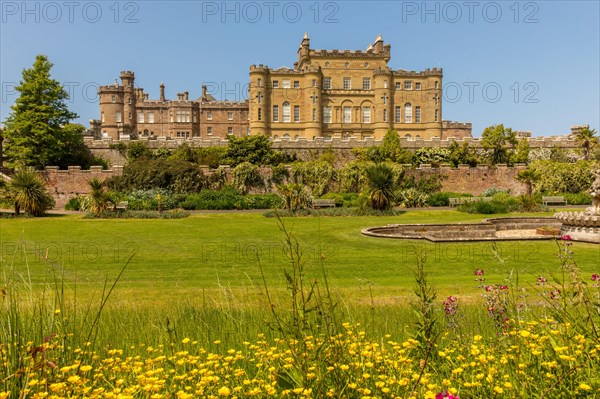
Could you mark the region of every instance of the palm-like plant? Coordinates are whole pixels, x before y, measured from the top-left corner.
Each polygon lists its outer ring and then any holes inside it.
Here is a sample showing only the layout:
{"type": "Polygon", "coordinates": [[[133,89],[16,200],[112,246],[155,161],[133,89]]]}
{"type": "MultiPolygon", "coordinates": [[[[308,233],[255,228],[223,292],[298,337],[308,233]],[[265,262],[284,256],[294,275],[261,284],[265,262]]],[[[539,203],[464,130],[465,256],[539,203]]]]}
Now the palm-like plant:
{"type": "Polygon", "coordinates": [[[575,133],[575,140],[578,142],[582,149],[584,159],[587,160],[589,159],[591,148],[598,144],[598,137],[596,137],[596,133],[597,133],[595,129],[589,129],[589,127],[586,127],[575,133]]]}
{"type": "Polygon", "coordinates": [[[86,210],[97,216],[108,210],[111,205],[115,201],[113,201],[109,192],[105,188],[104,182],[95,177],[88,182],[90,188],[90,192],[88,198],[86,210]]]}
{"type": "Polygon", "coordinates": [[[367,168],[365,172],[368,180],[367,189],[369,204],[374,210],[385,210],[390,208],[394,199],[394,190],[396,185],[394,179],[394,174],[392,169],[388,166],[384,164],[377,164],[367,168]]]}
{"type": "Polygon", "coordinates": [[[519,172],[515,177],[516,180],[521,182],[527,185],[527,195],[531,198],[533,191],[533,184],[540,180],[540,176],[537,171],[530,169],[526,169],[519,172]]]}
{"type": "Polygon", "coordinates": [[[304,185],[297,183],[286,184],[278,185],[277,188],[278,192],[285,202],[285,209],[286,209],[292,212],[296,212],[299,210],[308,208],[312,205],[312,200],[306,191],[304,185]]]}
{"type": "Polygon", "coordinates": [[[9,191],[14,200],[15,208],[15,214],[19,215],[21,209],[27,213],[34,216],[42,216],[46,211],[54,206],[54,200],[47,190],[44,183],[38,175],[32,170],[25,169],[16,172],[8,184],[9,191]]]}

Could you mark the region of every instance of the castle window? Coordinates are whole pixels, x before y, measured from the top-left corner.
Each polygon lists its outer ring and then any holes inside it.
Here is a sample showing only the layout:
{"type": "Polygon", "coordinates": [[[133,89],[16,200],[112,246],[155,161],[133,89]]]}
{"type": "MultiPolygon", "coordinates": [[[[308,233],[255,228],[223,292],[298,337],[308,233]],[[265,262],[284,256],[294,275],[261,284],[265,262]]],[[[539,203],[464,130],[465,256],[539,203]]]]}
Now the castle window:
{"type": "Polygon", "coordinates": [[[329,77],[325,77],[323,81],[323,89],[327,90],[330,89],[331,89],[331,78],[329,77]]]}
{"type": "Polygon", "coordinates": [[[396,82],[395,84],[395,88],[396,90],[400,90],[401,88],[401,82],[396,82]]]}
{"type": "Polygon", "coordinates": [[[262,86],[262,80],[263,79],[259,78],[257,80],[257,86],[260,87],[262,86]]]}
{"type": "Polygon", "coordinates": [[[438,110],[436,108],[435,113],[435,122],[438,122],[439,118],[438,114],[438,110]]]}
{"type": "Polygon", "coordinates": [[[350,90],[351,88],[351,78],[349,77],[344,77],[343,80],[343,89],[346,90],[350,90]]]}
{"type": "Polygon", "coordinates": [[[323,107],[323,122],[326,123],[331,123],[332,121],[331,107],[323,107]]]}
{"type": "Polygon", "coordinates": [[[412,90],[412,81],[405,81],[404,84],[404,90],[412,90]]]}
{"type": "Polygon", "coordinates": [[[436,106],[437,104],[438,106],[439,99],[438,95],[436,94],[434,98],[436,106]]]}
{"type": "Polygon", "coordinates": [[[197,115],[195,112],[193,115],[193,122],[196,123],[197,123],[197,115]]]}
{"type": "Polygon", "coordinates": [[[312,79],[312,87],[316,87],[316,83],[317,83],[316,79],[312,79]]]}
{"type": "Polygon", "coordinates": [[[282,88],[287,89],[289,89],[291,87],[290,84],[290,80],[286,80],[288,79],[282,81],[282,88]]]}
{"type": "Polygon", "coordinates": [[[421,121],[421,108],[420,106],[416,106],[415,109],[415,121],[416,123],[420,123],[421,121]]]}
{"type": "Polygon", "coordinates": [[[273,80],[272,83],[272,88],[278,88],[279,86],[279,81],[277,80],[273,80]]]}
{"type": "Polygon", "coordinates": [[[116,114],[115,118],[117,123],[121,123],[122,121],[122,117],[121,112],[116,112],[116,114]]]}
{"type": "Polygon", "coordinates": [[[283,122],[285,123],[289,123],[291,120],[291,110],[290,103],[288,102],[284,102],[283,105],[283,122]]]}
{"type": "Polygon", "coordinates": [[[138,112],[137,117],[137,122],[140,123],[144,123],[144,113],[142,112],[138,112]]]}
{"type": "Polygon", "coordinates": [[[369,107],[363,107],[362,110],[362,122],[365,123],[371,123],[371,108],[369,107]]]}
{"type": "Polygon", "coordinates": [[[316,110],[314,107],[312,110],[312,121],[315,122],[316,120],[316,110]]]}
{"type": "Polygon", "coordinates": [[[437,81],[435,81],[435,89],[438,89],[438,86],[439,82],[437,81]]]}
{"type": "Polygon", "coordinates": [[[211,111],[207,111],[206,116],[207,120],[212,120],[213,118],[212,112],[211,111]]]}
{"type": "Polygon", "coordinates": [[[351,123],[352,121],[352,111],[351,107],[344,107],[343,110],[343,122],[346,123],[351,123]]]}
{"type": "Polygon", "coordinates": [[[300,107],[299,105],[295,105],[294,108],[294,122],[300,122],[300,107]]]}
{"type": "Polygon", "coordinates": [[[233,127],[228,127],[227,130],[228,128],[227,133],[228,135],[232,135],[233,133],[233,127]]]}
{"type": "Polygon", "coordinates": [[[282,135],[282,139],[284,140],[288,140],[290,139],[290,135],[287,133],[286,133],[282,135]]]}
{"type": "Polygon", "coordinates": [[[131,96],[128,100],[128,104],[132,104],[132,99],[131,96]]]}
{"type": "Polygon", "coordinates": [[[104,123],[105,121],[105,115],[103,111],[101,114],[101,122],[104,123]]]}
{"type": "Polygon", "coordinates": [[[154,123],[154,116],[153,112],[148,112],[148,123],[154,123]]]}
{"type": "Polygon", "coordinates": [[[383,122],[387,122],[387,109],[384,109],[383,112],[383,122]]]}
{"type": "Polygon", "coordinates": [[[132,114],[130,111],[128,114],[128,119],[131,120],[132,118],[132,114]]]}
{"type": "Polygon", "coordinates": [[[420,82],[416,82],[415,85],[415,90],[421,90],[421,84],[420,82]]]}
{"type": "Polygon", "coordinates": [[[103,138],[107,138],[109,137],[108,132],[104,131],[102,132],[102,136],[103,138]]]}
{"type": "Polygon", "coordinates": [[[258,121],[262,121],[262,108],[258,108],[258,112],[257,117],[258,121]]]}
{"type": "Polygon", "coordinates": [[[383,88],[387,88],[388,87],[388,83],[387,80],[384,80],[383,83],[383,88]]]}
{"type": "Polygon", "coordinates": [[[213,127],[207,127],[207,135],[213,135],[213,127]]]}
{"type": "Polygon", "coordinates": [[[272,118],[273,122],[279,122],[279,106],[277,105],[273,105],[272,112],[272,118]]]}
{"type": "Polygon", "coordinates": [[[227,119],[229,120],[233,120],[233,112],[229,111],[227,113],[227,119]]]}
{"type": "Polygon", "coordinates": [[[404,114],[404,122],[407,123],[412,123],[412,106],[410,103],[406,103],[404,109],[405,107],[404,114]]]}
{"type": "Polygon", "coordinates": [[[301,86],[300,85],[299,81],[294,81],[293,86],[296,90],[297,89],[301,86]]]}
{"type": "Polygon", "coordinates": [[[396,106],[395,109],[395,123],[401,123],[401,108],[400,106],[396,106]]]}
{"type": "Polygon", "coordinates": [[[371,88],[371,82],[370,78],[366,77],[364,78],[363,79],[363,90],[370,90],[371,88]]]}
{"type": "Polygon", "coordinates": [[[114,95],[111,95],[111,99],[112,103],[115,103],[116,101],[116,95],[112,94],[114,95]]]}

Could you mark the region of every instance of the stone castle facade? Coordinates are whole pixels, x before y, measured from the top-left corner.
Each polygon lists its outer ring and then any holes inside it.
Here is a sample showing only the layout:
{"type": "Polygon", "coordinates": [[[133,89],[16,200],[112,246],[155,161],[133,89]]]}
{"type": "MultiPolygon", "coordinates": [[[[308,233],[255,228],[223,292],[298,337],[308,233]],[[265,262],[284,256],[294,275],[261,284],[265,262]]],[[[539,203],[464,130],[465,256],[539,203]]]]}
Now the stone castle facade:
{"type": "Polygon", "coordinates": [[[135,87],[135,73],[128,71],[121,72],[121,82],[99,87],[101,119],[91,121],[93,135],[97,138],[109,138],[115,140],[140,138],[175,139],[226,139],[229,135],[265,134],[273,140],[358,139],[381,140],[389,129],[395,129],[403,139],[438,139],[471,137],[471,124],[442,121],[442,70],[436,67],[419,72],[391,69],[388,65],[391,55],[391,48],[380,36],[365,50],[311,50],[309,36],[305,34],[298,50],[298,60],[292,68],[272,69],[263,65],[251,65],[248,101],[218,101],[209,94],[203,85],[202,97],[190,101],[188,92],[178,93],[177,100],[165,100],[163,83],[160,87],[160,99],[151,101],[144,89],[135,87]]]}
{"type": "Polygon", "coordinates": [[[189,140],[195,138],[225,138],[229,135],[243,136],[248,134],[248,103],[244,101],[217,101],[207,91],[206,86],[202,85],[202,96],[195,100],[189,100],[189,92],[177,93],[177,100],[166,100],[164,92],[166,86],[162,82],[160,86],[160,99],[150,100],[144,89],[135,87],[135,76],[133,72],[123,71],[120,76],[121,84],[115,83],[111,85],[101,86],[99,90],[101,119],[91,121],[92,129],[96,138],[109,138],[114,140],[144,138],[159,138],[189,140]]]}

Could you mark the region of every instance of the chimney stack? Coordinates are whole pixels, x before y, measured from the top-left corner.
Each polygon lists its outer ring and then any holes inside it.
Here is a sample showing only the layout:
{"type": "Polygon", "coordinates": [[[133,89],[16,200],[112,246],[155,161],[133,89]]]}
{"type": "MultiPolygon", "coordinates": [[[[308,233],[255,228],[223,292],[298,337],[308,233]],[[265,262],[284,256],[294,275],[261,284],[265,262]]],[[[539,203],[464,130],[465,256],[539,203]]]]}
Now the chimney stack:
{"type": "Polygon", "coordinates": [[[160,101],[165,101],[165,87],[164,82],[161,82],[160,87],[160,101]]]}
{"type": "Polygon", "coordinates": [[[202,86],[202,99],[203,101],[207,101],[207,87],[204,83],[202,86]]]}

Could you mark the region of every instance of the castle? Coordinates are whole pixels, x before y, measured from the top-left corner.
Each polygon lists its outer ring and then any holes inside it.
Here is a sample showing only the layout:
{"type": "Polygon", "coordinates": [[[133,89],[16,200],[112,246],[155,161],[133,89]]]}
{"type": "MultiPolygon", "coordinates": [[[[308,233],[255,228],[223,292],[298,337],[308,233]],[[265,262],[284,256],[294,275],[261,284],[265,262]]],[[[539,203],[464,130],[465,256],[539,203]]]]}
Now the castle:
{"type": "Polygon", "coordinates": [[[365,51],[347,50],[311,50],[309,36],[305,34],[298,50],[298,59],[293,68],[272,69],[263,65],[251,65],[250,70],[249,96],[247,101],[219,101],[207,93],[206,86],[202,86],[202,97],[190,101],[188,92],[177,93],[177,100],[166,100],[164,93],[164,82],[160,86],[160,99],[151,101],[144,89],[135,87],[135,73],[128,71],[121,72],[121,84],[101,86],[99,90],[101,119],[91,121],[94,137],[117,140],[134,138],[183,139],[224,139],[231,135],[265,134],[273,140],[324,139],[382,139],[389,129],[395,129],[401,137],[409,139],[438,139],[471,137],[471,124],[442,121],[442,69],[434,68],[419,72],[391,69],[388,65],[391,55],[391,45],[384,44],[381,34],[365,51]]]}

